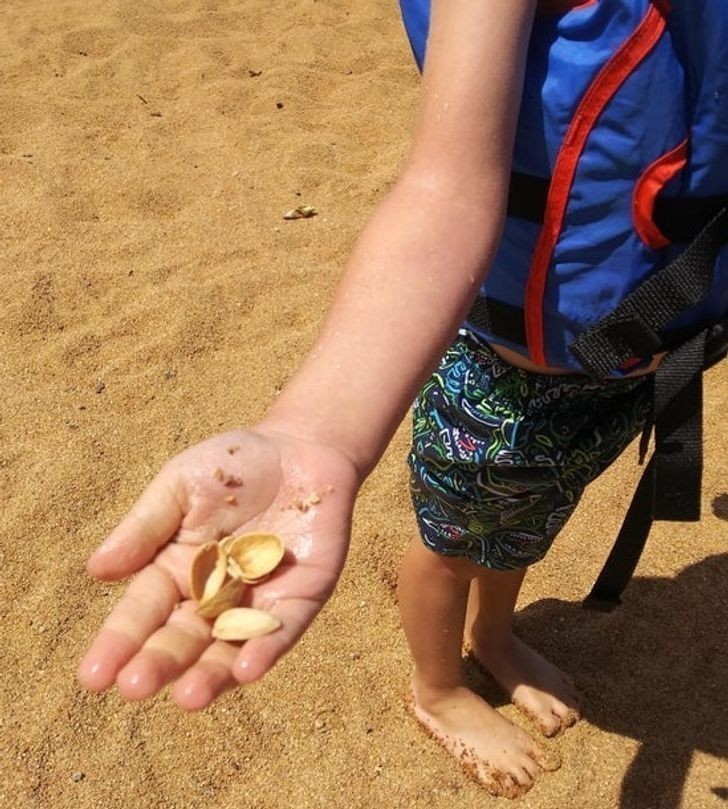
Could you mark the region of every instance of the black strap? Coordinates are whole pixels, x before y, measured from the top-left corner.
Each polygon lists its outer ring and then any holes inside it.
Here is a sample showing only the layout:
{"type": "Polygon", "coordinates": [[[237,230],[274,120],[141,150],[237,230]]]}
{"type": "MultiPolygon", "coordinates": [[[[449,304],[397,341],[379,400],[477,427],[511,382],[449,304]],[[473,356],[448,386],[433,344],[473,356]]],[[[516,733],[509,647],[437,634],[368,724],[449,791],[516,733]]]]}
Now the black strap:
{"type": "Polygon", "coordinates": [[[696,239],[706,222],[710,222],[724,208],[728,207],[728,196],[692,197],[688,198],[680,197],[666,197],[659,195],[656,200],[653,215],[653,219],[658,228],[671,242],[688,244],[696,239]]]}
{"type": "MultiPolygon", "coordinates": [[[[724,208],[728,207],[728,195],[717,195],[705,197],[667,197],[659,194],[654,205],[653,219],[658,228],[671,242],[688,244],[695,240],[706,223],[712,219],[724,208]]],[[[550,178],[539,177],[514,171],[511,175],[507,211],[507,215],[539,223],[544,222],[550,182],[550,178]]]]}
{"type": "Polygon", "coordinates": [[[700,498],[703,462],[702,453],[702,423],[703,401],[702,372],[704,363],[706,330],[669,354],[655,376],[655,486],[654,519],[673,521],[694,521],[700,519],[700,498]]]}
{"type": "Polygon", "coordinates": [[[488,332],[518,345],[526,346],[526,333],[524,311],[522,307],[515,306],[489,297],[477,297],[466,318],[466,323],[474,327],[476,331],[488,332]]]}
{"type": "Polygon", "coordinates": [[[698,236],[676,260],[650,277],[625,298],[612,312],[573,341],[569,348],[585,369],[596,378],[604,378],[630,358],[650,355],[666,347],[660,332],[681,315],[701,302],[710,293],[718,251],[728,239],[728,208],[724,208],[703,229],[698,236]]]}
{"type": "Polygon", "coordinates": [[[654,494],[654,477],[655,463],[653,458],[649,462],[642,475],[626,516],[616,540],[600,574],[588,596],[584,599],[583,606],[589,609],[605,612],[610,612],[621,604],[621,595],[632,576],[643,550],[653,522],[652,509],[654,494]]]}
{"type": "Polygon", "coordinates": [[[700,516],[700,494],[702,478],[702,368],[704,360],[706,331],[666,356],[655,375],[653,415],[643,436],[643,444],[653,422],[655,426],[655,451],[642,476],[614,545],[595,584],[583,604],[586,608],[610,612],[621,603],[621,596],[637,565],[654,520],[697,520],[700,516]]]}
{"type": "Polygon", "coordinates": [[[716,324],[708,330],[706,338],[704,370],[708,369],[718,362],[724,359],[728,356],[728,317],[723,322],[716,324]]]}
{"type": "Polygon", "coordinates": [[[524,219],[541,224],[544,220],[550,179],[537,177],[517,172],[511,173],[507,209],[507,215],[513,217],[524,219]]]}

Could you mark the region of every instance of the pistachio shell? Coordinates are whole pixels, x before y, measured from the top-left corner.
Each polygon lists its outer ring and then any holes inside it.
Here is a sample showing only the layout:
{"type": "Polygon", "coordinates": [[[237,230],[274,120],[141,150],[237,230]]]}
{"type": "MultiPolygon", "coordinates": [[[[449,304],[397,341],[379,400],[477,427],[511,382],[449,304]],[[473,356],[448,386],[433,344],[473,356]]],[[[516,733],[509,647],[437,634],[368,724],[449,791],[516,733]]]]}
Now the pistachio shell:
{"type": "Polygon", "coordinates": [[[257,582],[273,571],[281,561],[285,551],[283,543],[280,537],[274,534],[265,534],[251,533],[239,536],[228,546],[228,555],[230,566],[236,565],[243,580],[249,583],[257,582]]]}
{"type": "Polygon", "coordinates": [[[243,580],[243,574],[240,568],[235,560],[229,557],[228,556],[227,563],[227,575],[233,578],[243,580]]]}
{"type": "Polygon", "coordinates": [[[220,589],[224,581],[226,569],[225,555],[221,553],[220,548],[217,542],[208,542],[201,546],[192,560],[190,571],[190,590],[193,598],[198,601],[209,598],[220,589]]]}
{"type": "Polygon", "coordinates": [[[212,635],[217,639],[233,641],[243,641],[270,633],[280,627],[281,623],[278,619],[266,612],[250,608],[236,608],[228,610],[217,617],[213,626],[212,635]]]}
{"type": "Polygon", "coordinates": [[[235,541],[236,537],[233,535],[228,535],[219,540],[219,545],[227,555],[228,554],[230,545],[235,541]]]}
{"type": "Polygon", "coordinates": [[[236,578],[228,581],[213,595],[208,599],[202,600],[199,604],[196,611],[200,616],[210,619],[215,618],[226,611],[237,606],[245,588],[245,584],[241,580],[236,578]]]}

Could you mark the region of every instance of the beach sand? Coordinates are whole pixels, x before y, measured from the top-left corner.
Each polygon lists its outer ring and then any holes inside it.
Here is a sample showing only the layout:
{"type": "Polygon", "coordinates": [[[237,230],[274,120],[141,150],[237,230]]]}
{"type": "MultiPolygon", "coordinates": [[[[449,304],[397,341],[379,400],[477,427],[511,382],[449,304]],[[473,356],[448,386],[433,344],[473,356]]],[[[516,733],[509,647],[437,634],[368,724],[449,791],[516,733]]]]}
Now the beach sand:
{"type": "MultiPolygon", "coordinates": [[[[0,371],[4,393],[0,419],[0,611],[2,616],[0,790],[3,805],[25,809],[196,809],[287,809],[295,807],[412,807],[469,809],[507,805],[488,796],[414,724],[404,707],[410,665],[396,609],[396,567],[413,527],[405,481],[406,423],[359,499],[349,564],[334,598],[296,649],[261,684],[229,693],[204,713],[185,715],[163,694],[143,704],[125,704],[115,692],[87,694],[74,682],[77,662],[124,587],[90,580],[84,561],[168,456],[207,436],[258,419],[309,349],[356,234],[398,173],[414,114],[419,82],[393,2],[341,0],[127,0],[4,0],[0,13],[0,245],[0,371]],[[283,221],[284,211],[302,203],[317,207],[318,217],[283,221]]],[[[543,742],[564,759],[560,771],[544,775],[518,806],[542,809],[718,809],[728,798],[728,632],[728,485],[726,481],[728,366],[707,375],[706,464],[702,523],[657,525],[621,609],[606,616],[579,607],[605,556],[638,475],[633,448],[590,490],[551,554],[526,580],[517,621],[522,636],[575,676],[585,693],[585,719],[560,738],[543,742]]],[[[501,706],[502,696],[482,677],[477,685],[501,706]]],[[[511,706],[504,713],[534,733],[511,706]]]]}

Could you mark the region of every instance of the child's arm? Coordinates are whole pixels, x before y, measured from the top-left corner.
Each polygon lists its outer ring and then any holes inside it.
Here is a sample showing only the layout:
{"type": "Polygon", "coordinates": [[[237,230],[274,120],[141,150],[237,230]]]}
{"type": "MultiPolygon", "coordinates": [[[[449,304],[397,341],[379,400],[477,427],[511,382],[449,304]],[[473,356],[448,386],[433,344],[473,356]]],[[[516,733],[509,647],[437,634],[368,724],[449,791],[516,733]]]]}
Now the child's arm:
{"type": "Polygon", "coordinates": [[[300,637],[330,595],[344,562],[354,501],[360,483],[376,463],[415,394],[455,332],[479,286],[499,241],[526,47],[536,0],[435,0],[419,118],[411,154],[395,188],[378,207],[356,247],[318,341],[301,368],[258,428],[219,436],[186,450],[166,465],[88,563],[92,575],[113,580],[137,573],[81,664],[80,681],[91,690],[103,690],[116,682],[127,699],[143,699],[174,680],[174,698],[183,708],[201,708],[237,681],[248,682],[264,674],[300,637]],[[278,531],[285,539],[291,556],[269,581],[249,590],[248,604],[274,612],[284,625],[273,634],[247,642],[242,649],[211,640],[208,627],[189,603],[188,570],[195,545],[221,534],[253,530],[278,531]],[[311,508],[297,508],[298,497],[314,493],[322,499],[311,508]],[[239,489],[226,487],[217,470],[244,483],[239,489]]]}
{"type": "Polygon", "coordinates": [[[378,207],[359,240],[315,348],[272,409],[264,424],[326,443],[347,454],[363,476],[375,465],[418,388],[448,345],[481,284],[499,240],[509,178],[514,126],[521,92],[522,74],[534,0],[452,0],[435,4],[424,76],[422,103],[411,155],[394,190],[378,207]]]}

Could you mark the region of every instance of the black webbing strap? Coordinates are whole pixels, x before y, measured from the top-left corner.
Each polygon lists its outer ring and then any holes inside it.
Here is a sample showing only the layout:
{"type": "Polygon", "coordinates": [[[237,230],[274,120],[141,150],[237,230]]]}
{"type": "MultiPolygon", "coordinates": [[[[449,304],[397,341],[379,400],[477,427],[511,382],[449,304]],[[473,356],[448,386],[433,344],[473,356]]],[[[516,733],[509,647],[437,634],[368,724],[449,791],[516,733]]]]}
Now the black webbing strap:
{"type": "Polygon", "coordinates": [[[697,305],[711,290],[718,249],[728,240],[728,207],[721,210],[702,230],[696,238],[678,258],[649,278],[622,300],[615,310],[574,340],[569,348],[585,369],[595,378],[604,378],[630,358],[648,356],[665,348],[660,332],[682,314],[697,305]]]}
{"type": "Polygon", "coordinates": [[[526,335],[524,311],[522,307],[515,306],[489,297],[479,296],[474,302],[466,318],[466,323],[472,325],[477,330],[484,331],[520,345],[526,346],[526,335]]]}
{"type": "Polygon", "coordinates": [[[694,521],[700,519],[700,497],[702,478],[702,411],[703,401],[702,374],[705,355],[706,330],[669,353],[655,375],[654,388],[655,457],[655,494],[653,518],[670,521],[694,521]]]}
{"type": "Polygon", "coordinates": [[[684,521],[699,519],[702,470],[702,372],[705,353],[706,330],[667,355],[654,377],[654,411],[643,437],[644,443],[654,422],[655,428],[655,450],[640,480],[616,540],[599,576],[583,605],[590,609],[609,612],[621,604],[621,595],[633,574],[655,519],[684,521]]]}
{"type": "Polygon", "coordinates": [[[652,509],[654,494],[654,472],[655,462],[653,457],[644,470],[617,538],[598,578],[589,594],[583,601],[583,606],[589,609],[605,612],[610,612],[621,604],[621,595],[633,574],[643,550],[653,522],[652,509]]]}

